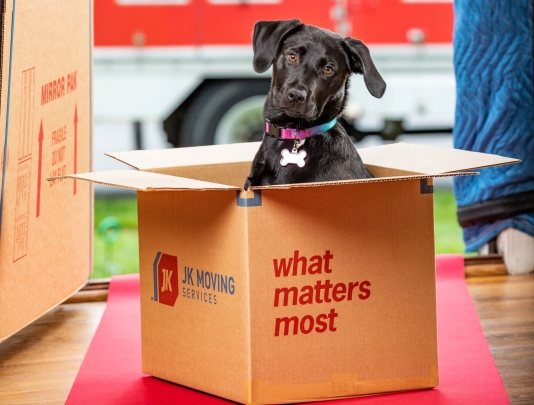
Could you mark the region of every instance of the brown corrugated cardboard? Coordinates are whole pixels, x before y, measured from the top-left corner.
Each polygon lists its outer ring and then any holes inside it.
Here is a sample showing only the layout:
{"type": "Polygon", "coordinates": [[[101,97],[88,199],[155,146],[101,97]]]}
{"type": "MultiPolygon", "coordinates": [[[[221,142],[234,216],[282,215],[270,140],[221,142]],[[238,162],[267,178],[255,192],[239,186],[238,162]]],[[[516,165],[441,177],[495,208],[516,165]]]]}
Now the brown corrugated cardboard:
{"type": "Polygon", "coordinates": [[[132,151],[105,153],[109,156],[140,170],[148,171],[176,167],[232,164],[237,163],[247,163],[249,165],[258,149],[261,142],[244,143],[219,145],[202,146],[190,148],[184,148],[157,150],[136,150],[132,151]]]}
{"type": "Polygon", "coordinates": [[[114,186],[136,190],[142,190],[146,191],[150,190],[173,189],[179,190],[192,189],[196,190],[225,189],[235,190],[240,188],[236,187],[185,178],[148,172],[127,170],[116,170],[114,171],[106,171],[80,174],[67,176],[67,177],[90,181],[96,183],[114,186]]]}
{"type": "MultiPolygon", "coordinates": [[[[412,174],[422,174],[437,175],[517,162],[517,160],[495,155],[438,147],[400,142],[391,144],[359,149],[362,159],[367,166],[392,169],[412,174]]],[[[162,170],[180,167],[194,167],[243,163],[250,164],[259,147],[261,142],[246,143],[160,150],[132,151],[107,153],[107,155],[140,170],[158,172],[162,170]]]]}
{"type": "Polygon", "coordinates": [[[140,170],[189,178],[198,180],[231,185],[238,187],[242,187],[250,169],[250,164],[259,146],[259,142],[247,143],[190,148],[160,150],[154,151],[136,151],[108,153],[108,155],[131,166],[140,170]]]}
{"type": "Polygon", "coordinates": [[[1,64],[0,117],[0,341],[5,339],[62,301],[86,283],[92,268],[92,186],[86,182],[44,181],[48,177],[91,170],[91,138],[92,2],[78,0],[66,1],[54,0],[8,0],[3,2],[1,64]]]}
{"type": "Polygon", "coordinates": [[[400,169],[408,172],[432,175],[445,174],[450,173],[518,162],[518,160],[495,155],[454,149],[411,144],[400,142],[392,144],[376,147],[361,149],[361,156],[366,165],[371,166],[386,167],[392,169],[400,169]]]}
{"type": "Polygon", "coordinates": [[[74,177],[138,189],[143,372],[245,404],[292,403],[434,387],[438,385],[438,365],[436,321],[432,177],[476,174],[456,171],[496,164],[517,163],[513,159],[405,144],[398,144],[360,150],[363,159],[377,178],[362,180],[262,187],[245,192],[241,188],[259,143],[164,150],[115,153],[111,156],[142,170],[93,173],[74,177]]]}

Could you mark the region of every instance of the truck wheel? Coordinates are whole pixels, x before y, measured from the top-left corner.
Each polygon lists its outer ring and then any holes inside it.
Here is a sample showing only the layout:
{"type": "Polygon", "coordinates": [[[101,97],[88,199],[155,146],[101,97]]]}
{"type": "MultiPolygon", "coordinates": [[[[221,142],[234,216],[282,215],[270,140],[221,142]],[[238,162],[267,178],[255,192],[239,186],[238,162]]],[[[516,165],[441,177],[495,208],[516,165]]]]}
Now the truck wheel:
{"type": "Polygon", "coordinates": [[[263,135],[264,125],[261,113],[264,101],[270,85],[270,80],[232,80],[210,83],[202,88],[191,101],[183,117],[179,137],[181,146],[193,146],[254,141],[260,141],[263,135]]]}

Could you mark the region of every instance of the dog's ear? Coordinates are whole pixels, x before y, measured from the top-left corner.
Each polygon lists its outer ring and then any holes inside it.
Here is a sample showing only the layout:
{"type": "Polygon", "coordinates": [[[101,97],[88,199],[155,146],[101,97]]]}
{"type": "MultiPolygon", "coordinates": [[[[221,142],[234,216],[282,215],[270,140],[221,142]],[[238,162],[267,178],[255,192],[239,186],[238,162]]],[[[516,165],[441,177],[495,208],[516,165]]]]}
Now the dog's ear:
{"type": "Polygon", "coordinates": [[[289,32],[299,26],[304,25],[297,19],[291,20],[269,21],[259,21],[254,25],[253,44],[254,55],[253,62],[253,67],[257,73],[263,73],[271,66],[278,52],[283,39],[289,32]]]}
{"type": "Polygon", "coordinates": [[[381,98],[386,89],[386,84],[376,68],[371,58],[369,50],[362,41],[349,37],[345,37],[345,44],[351,65],[351,68],[354,73],[363,74],[366,86],[371,94],[372,95],[377,98],[381,98]]]}

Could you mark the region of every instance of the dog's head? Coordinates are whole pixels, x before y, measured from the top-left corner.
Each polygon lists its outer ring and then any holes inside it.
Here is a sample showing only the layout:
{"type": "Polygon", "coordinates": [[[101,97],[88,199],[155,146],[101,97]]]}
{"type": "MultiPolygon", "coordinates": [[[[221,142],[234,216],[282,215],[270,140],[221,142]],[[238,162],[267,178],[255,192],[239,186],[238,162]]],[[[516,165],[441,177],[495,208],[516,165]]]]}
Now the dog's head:
{"type": "Polygon", "coordinates": [[[348,37],[343,37],[332,32],[302,23],[298,20],[285,20],[283,21],[260,21],[255,24],[253,39],[254,58],[253,65],[256,72],[263,73],[273,64],[273,77],[270,91],[264,109],[264,115],[271,120],[280,122],[295,119],[312,122],[320,118],[331,119],[340,114],[344,106],[348,81],[351,73],[362,74],[369,92],[375,97],[380,98],[384,93],[386,85],[373,63],[368,49],[361,41],[348,37]]]}

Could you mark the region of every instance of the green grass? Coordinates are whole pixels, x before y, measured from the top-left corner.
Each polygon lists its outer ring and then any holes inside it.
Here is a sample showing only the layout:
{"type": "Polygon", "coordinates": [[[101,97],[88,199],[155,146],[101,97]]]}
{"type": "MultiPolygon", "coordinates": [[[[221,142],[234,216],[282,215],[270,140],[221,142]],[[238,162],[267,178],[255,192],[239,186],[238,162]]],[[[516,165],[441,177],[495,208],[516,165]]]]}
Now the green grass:
{"type": "Polygon", "coordinates": [[[94,214],[95,218],[94,249],[94,267],[92,278],[106,278],[118,274],[138,273],[139,269],[139,263],[137,207],[137,201],[135,197],[121,198],[107,198],[97,197],[95,200],[95,207],[94,214]],[[98,225],[105,219],[111,217],[116,217],[119,221],[122,227],[116,241],[112,243],[106,243],[102,234],[97,231],[98,225]]]}
{"type": "Polygon", "coordinates": [[[137,228],[125,228],[116,242],[110,246],[106,246],[105,242],[95,234],[94,249],[94,268],[92,278],[106,278],[114,275],[136,273],[139,271],[139,260],[138,237],[137,228]]]}
{"type": "Polygon", "coordinates": [[[456,214],[456,205],[454,195],[452,190],[436,189],[434,196],[434,212],[436,253],[464,253],[464,243],[462,237],[462,229],[457,221],[456,214]]]}
{"type": "Polygon", "coordinates": [[[95,222],[95,227],[105,218],[111,216],[119,218],[124,228],[137,228],[138,224],[137,211],[137,201],[135,197],[117,198],[109,198],[97,197],[95,200],[94,210],[95,222]]]}
{"type": "MultiPolygon", "coordinates": [[[[135,198],[107,198],[97,197],[95,203],[95,229],[103,219],[112,216],[118,218],[122,226],[119,237],[115,242],[108,245],[104,242],[104,237],[95,231],[94,256],[94,270],[92,278],[98,278],[109,277],[116,274],[122,274],[135,273],[139,271],[137,221],[137,203],[135,198]]],[[[434,194],[435,214],[435,229],[436,253],[464,253],[464,244],[462,238],[462,231],[456,220],[456,206],[454,196],[451,190],[445,190],[437,189],[434,194]]]]}

